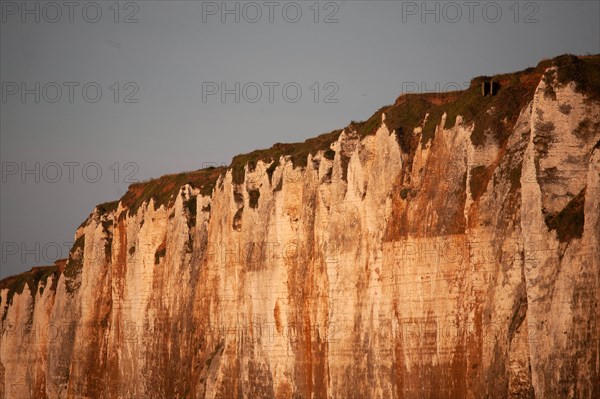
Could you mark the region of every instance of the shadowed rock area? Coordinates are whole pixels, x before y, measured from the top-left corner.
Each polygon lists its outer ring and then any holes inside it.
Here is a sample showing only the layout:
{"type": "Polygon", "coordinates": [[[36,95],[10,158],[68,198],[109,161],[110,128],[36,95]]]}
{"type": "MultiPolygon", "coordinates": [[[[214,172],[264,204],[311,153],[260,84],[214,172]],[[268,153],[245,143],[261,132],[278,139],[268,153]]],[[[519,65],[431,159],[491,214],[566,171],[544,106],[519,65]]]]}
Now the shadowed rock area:
{"type": "Polygon", "coordinates": [[[0,280],[0,398],[459,398],[600,398],[600,55],[584,57],[565,55],[518,73],[474,78],[468,90],[449,93],[404,95],[366,120],[297,144],[281,144],[235,157],[229,167],[204,169],[133,184],[119,201],[98,205],[78,229],[68,261],[0,280]],[[482,95],[482,82],[494,81],[494,95],[482,95]]]}

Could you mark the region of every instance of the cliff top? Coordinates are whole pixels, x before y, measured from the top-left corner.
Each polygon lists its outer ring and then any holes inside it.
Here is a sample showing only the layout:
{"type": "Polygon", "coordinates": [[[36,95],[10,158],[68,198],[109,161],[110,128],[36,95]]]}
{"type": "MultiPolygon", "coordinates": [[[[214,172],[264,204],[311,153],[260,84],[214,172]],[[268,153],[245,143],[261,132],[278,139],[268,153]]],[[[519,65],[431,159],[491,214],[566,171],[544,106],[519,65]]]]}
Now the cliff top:
{"type": "MultiPolygon", "coordinates": [[[[51,266],[34,267],[29,271],[0,280],[0,290],[9,289],[6,303],[10,303],[15,293],[21,294],[27,284],[31,292],[37,292],[40,282],[46,283],[47,279],[52,275],[58,277],[59,271],[58,266],[55,265],[51,266]]],[[[5,317],[6,313],[3,314],[3,309],[5,305],[0,298],[0,316],[5,317]]],[[[55,279],[54,284],[57,284],[57,279],[55,279]]]]}
{"type": "MultiPolygon", "coordinates": [[[[380,108],[368,120],[360,122],[351,121],[345,129],[338,129],[298,143],[276,143],[272,147],[234,156],[229,167],[211,167],[199,170],[167,175],[143,182],[131,184],[123,197],[119,200],[98,205],[96,209],[102,214],[116,211],[120,202],[125,209],[120,217],[133,213],[145,202],[153,198],[155,207],[170,205],[183,185],[187,184],[199,189],[202,195],[210,195],[220,176],[231,170],[234,183],[243,183],[245,166],[252,171],[260,160],[271,164],[266,171],[270,179],[281,157],[289,157],[294,166],[306,167],[308,155],[323,151],[326,158],[333,159],[334,153],[330,146],[336,141],[343,130],[356,134],[361,138],[375,133],[381,122],[381,115],[385,113],[385,123],[390,131],[395,131],[398,142],[405,153],[415,152],[420,138],[411,134],[416,127],[422,127],[421,144],[427,144],[434,136],[436,127],[442,115],[446,113],[445,129],[455,125],[457,116],[461,115],[463,122],[475,125],[471,138],[475,145],[484,145],[485,133],[489,128],[495,135],[494,139],[500,143],[506,140],[515,123],[520,111],[532,98],[541,79],[550,78],[546,73],[547,67],[556,66],[558,84],[565,84],[574,80],[578,92],[584,93],[590,99],[600,101],[600,54],[588,56],[561,55],[555,58],[541,61],[537,66],[513,73],[475,77],[467,90],[442,93],[406,94],[399,96],[393,104],[380,108]],[[490,80],[496,82],[498,88],[495,96],[482,96],[480,83],[490,80]],[[485,111],[492,107],[496,110],[493,115],[485,111]]],[[[33,289],[41,281],[57,271],[57,266],[46,266],[0,280],[0,289],[9,289],[9,299],[16,292],[22,292],[26,283],[33,289]]],[[[554,92],[548,91],[545,95],[552,96],[554,92]]]]}
{"type": "MultiPolygon", "coordinates": [[[[506,117],[511,128],[523,106],[530,101],[547,68],[554,65],[558,68],[558,83],[563,84],[573,81],[577,84],[577,90],[596,100],[600,100],[600,54],[588,56],[561,55],[555,58],[541,61],[538,65],[518,72],[473,78],[469,88],[462,91],[439,93],[412,93],[399,96],[393,104],[379,109],[366,121],[350,123],[345,129],[358,133],[360,137],[374,134],[381,122],[381,114],[386,113],[385,123],[390,130],[395,130],[403,150],[407,152],[417,145],[409,139],[414,128],[421,126],[426,114],[430,114],[423,128],[422,142],[426,143],[434,137],[436,125],[445,111],[447,115],[445,128],[453,127],[459,114],[465,123],[474,123],[473,142],[477,145],[483,144],[484,132],[491,127],[501,136],[495,138],[502,141],[502,132],[509,130],[498,125],[506,117]],[[499,88],[496,96],[481,96],[481,82],[487,80],[497,82],[499,88]],[[493,106],[497,111],[492,117],[484,111],[493,106]]],[[[235,156],[228,167],[210,168],[170,175],[131,185],[128,191],[121,199],[124,206],[132,213],[144,202],[154,198],[156,207],[169,204],[175,197],[180,187],[187,183],[196,188],[200,188],[203,195],[210,195],[219,177],[231,168],[234,183],[241,184],[244,180],[244,168],[254,169],[258,161],[273,162],[267,171],[270,178],[281,157],[287,155],[295,166],[306,167],[307,157],[320,151],[328,151],[344,129],[339,129],[298,143],[276,143],[271,147],[235,156]]]]}

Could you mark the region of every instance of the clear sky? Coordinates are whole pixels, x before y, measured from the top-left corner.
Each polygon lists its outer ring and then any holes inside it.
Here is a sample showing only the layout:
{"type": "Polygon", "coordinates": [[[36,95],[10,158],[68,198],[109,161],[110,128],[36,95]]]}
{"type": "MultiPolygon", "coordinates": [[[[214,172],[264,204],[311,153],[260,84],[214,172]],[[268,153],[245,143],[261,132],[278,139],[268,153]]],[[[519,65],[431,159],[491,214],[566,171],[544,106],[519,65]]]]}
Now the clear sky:
{"type": "Polygon", "coordinates": [[[117,199],[125,192],[129,182],[202,167],[211,164],[228,164],[234,155],[269,146],[276,142],[295,142],[345,126],[352,120],[364,120],[380,107],[393,102],[402,91],[448,91],[467,84],[472,77],[519,70],[535,65],[542,59],[565,53],[600,53],[600,1],[409,2],[405,1],[272,2],[122,1],[71,2],[1,1],[0,6],[0,78],[2,85],[0,120],[0,154],[2,170],[0,201],[1,278],[66,256],[76,228],[98,203],[117,199]]]}

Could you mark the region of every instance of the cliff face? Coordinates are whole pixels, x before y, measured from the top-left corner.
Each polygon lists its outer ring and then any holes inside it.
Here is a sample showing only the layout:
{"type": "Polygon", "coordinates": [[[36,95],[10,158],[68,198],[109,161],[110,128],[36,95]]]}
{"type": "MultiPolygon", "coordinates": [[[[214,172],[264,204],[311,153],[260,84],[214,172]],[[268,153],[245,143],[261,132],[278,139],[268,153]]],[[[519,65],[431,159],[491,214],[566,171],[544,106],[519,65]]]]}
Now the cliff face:
{"type": "Polygon", "coordinates": [[[509,398],[600,398],[599,302],[600,274],[600,106],[597,74],[600,56],[584,58],[562,57],[520,73],[495,77],[499,94],[482,98],[477,78],[467,92],[402,97],[367,120],[299,145],[280,145],[233,159],[232,167],[172,176],[133,186],[119,203],[99,205],[79,229],[65,270],[44,269],[0,282],[0,398],[509,398]]]}

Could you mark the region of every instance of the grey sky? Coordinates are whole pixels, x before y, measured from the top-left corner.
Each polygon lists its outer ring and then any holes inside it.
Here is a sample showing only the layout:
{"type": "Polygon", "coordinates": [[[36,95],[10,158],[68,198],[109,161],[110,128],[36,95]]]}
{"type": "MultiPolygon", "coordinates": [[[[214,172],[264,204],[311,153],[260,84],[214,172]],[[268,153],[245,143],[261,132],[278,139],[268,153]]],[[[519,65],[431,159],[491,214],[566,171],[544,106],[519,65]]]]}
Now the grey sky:
{"type": "Polygon", "coordinates": [[[133,171],[137,180],[198,168],[207,163],[228,164],[234,155],[281,142],[299,141],[347,125],[350,120],[364,120],[380,107],[390,103],[404,90],[420,86],[427,90],[450,88],[466,84],[474,76],[514,71],[535,65],[542,59],[565,53],[600,53],[600,6],[598,1],[558,1],[477,3],[470,23],[469,6],[460,0],[451,6],[427,1],[428,10],[438,9],[439,23],[435,14],[422,15],[421,2],[364,1],[320,2],[316,17],[314,1],[273,3],[272,24],[263,0],[249,6],[239,2],[239,24],[230,13],[223,24],[219,11],[224,7],[235,10],[236,2],[151,1],[120,2],[117,16],[113,1],[78,2],[69,21],[69,10],[60,0],[49,6],[33,1],[26,2],[29,10],[39,9],[39,23],[33,14],[21,14],[24,2],[1,1],[0,69],[2,92],[0,117],[2,174],[0,205],[2,254],[0,278],[52,261],[55,255],[66,257],[75,230],[97,203],[117,199],[127,190],[126,176],[133,171]],[[220,95],[209,95],[203,102],[203,88],[240,85],[239,104],[230,93],[222,103],[220,95]],[[21,98],[21,88],[35,89],[35,81],[40,83],[38,104],[33,93],[21,98]],[[272,103],[265,82],[277,82],[272,103]],[[37,162],[40,171],[21,177],[22,166],[35,170],[37,162]],[[96,86],[103,89],[98,101],[92,104],[96,86]],[[94,19],[97,8],[103,11],[97,23],[85,21],[94,19]],[[74,82],[72,104],[66,82],[74,82]],[[297,102],[292,102],[297,86],[303,91],[297,102]],[[255,23],[248,21],[257,17],[255,4],[263,14],[255,23]],[[69,182],[69,162],[80,163],[72,165],[73,182],[69,182]],[[257,102],[249,102],[257,97],[256,85],[263,89],[257,102]],[[287,22],[296,18],[297,9],[303,10],[298,22],[287,22]],[[103,177],[93,182],[99,165],[103,177]],[[56,178],[56,163],[61,167],[62,177],[56,178]],[[138,103],[123,102],[127,94],[138,103]],[[128,16],[138,23],[123,23],[128,16]],[[87,98],[81,90],[87,84],[87,98]]]}

